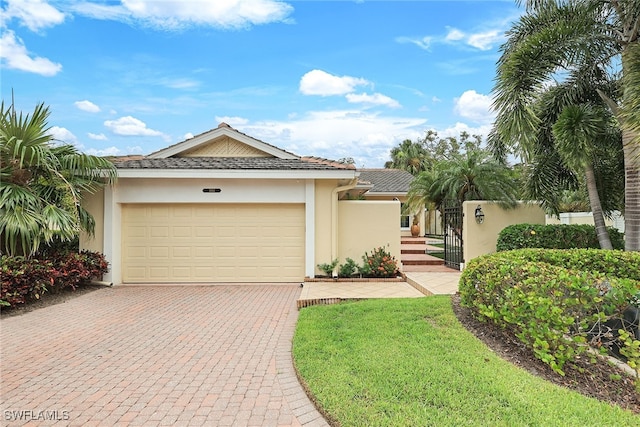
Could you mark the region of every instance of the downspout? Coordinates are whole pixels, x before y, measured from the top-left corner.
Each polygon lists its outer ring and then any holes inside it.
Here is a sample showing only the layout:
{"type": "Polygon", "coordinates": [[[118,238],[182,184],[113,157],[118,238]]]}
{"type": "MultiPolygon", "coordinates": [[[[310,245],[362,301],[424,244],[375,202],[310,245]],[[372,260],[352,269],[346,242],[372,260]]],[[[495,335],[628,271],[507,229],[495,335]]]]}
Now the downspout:
{"type": "MultiPolygon", "coordinates": [[[[344,191],[349,190],[353,188],[357,185],[358,179],[358,173],[350,183],[343,186],[337,187],[332,190],[331,197],[331,216],[331,258],[330,262],[337,258],[338,252],[338,244],[337,239],[338,227],[337,223],[338,219],[338,211],[337,207],[338,203],[338,193],[344,191]]],[[[335,275],[335,269],[334,272],[335,275]]]]}

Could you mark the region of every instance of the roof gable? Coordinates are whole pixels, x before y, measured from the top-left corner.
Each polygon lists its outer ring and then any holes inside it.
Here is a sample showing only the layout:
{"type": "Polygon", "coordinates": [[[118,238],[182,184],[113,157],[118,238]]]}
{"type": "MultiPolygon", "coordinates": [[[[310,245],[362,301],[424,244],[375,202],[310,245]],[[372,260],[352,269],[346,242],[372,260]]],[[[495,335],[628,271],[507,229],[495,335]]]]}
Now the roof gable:
{"type": "Polygon", "coordinates": [[[148,159],[164,159],[172,157],[219,157],[223,158],[232,157],[272,157],[282,159],[299,159],[299,157],[284,150],[251,137],[231,127],[225,123],[220,123],[217,128],[148,155],[148,159]]]}

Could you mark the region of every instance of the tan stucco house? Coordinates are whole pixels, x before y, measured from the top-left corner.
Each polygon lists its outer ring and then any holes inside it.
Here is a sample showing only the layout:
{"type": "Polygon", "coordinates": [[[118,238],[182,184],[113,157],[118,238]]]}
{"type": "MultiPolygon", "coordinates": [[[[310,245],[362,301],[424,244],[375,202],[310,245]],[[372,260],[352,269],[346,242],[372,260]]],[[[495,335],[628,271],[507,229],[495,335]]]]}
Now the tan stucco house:
{"type": "Polygon", "coordinates": [[[144,157],[123,159],[117,162],[118,178],[116,183],[87,198],[85,204],[96,220],[95,237],[81,236],[81,248],[104,252],[111,268],[104,279],[115,284],[130,283],[275,282],[298,282],[319,273],[316,265],[338,259],[342,263],[348,256],[359,262],[363,253],[383,245],[400,260],[400,201],[396,198],[381,200],[347,200],[347,193],[358,185],[359,172],[354,166],[314,157],[301,157],[247,135],[222,122],[218,127],[144,157]]]}

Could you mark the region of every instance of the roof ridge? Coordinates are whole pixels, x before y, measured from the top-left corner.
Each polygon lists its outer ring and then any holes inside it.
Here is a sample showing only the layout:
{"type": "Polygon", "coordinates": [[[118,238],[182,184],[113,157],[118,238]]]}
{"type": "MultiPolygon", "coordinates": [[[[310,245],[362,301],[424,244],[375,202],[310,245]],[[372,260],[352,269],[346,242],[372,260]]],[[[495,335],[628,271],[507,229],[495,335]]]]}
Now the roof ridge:
{"type": "Polygon", "coordinates": [[[355,165],[346,163],[339,162],[337,161],[324,158],[315,156],[302,156],[300,159],[307,162],[314,163],[318,163],[328,165],[334,167],[346,169],[356,169],[355,165]]]}

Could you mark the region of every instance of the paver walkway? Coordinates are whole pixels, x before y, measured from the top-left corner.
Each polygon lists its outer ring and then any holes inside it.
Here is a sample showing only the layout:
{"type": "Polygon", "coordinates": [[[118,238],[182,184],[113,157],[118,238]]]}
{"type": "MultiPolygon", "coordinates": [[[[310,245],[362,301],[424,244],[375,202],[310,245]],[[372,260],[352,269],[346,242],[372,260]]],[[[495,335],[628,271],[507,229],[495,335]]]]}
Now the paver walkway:
{"type": "Polygon", "coordinates": [[[117,287],[101,289],[57,305],[1,320],[1,387],[0,393],[1,425],[53,425],[46,418],[59,419],[55,425],[88,426],[148,425],[153,426],[242,426],[327,425],[307,397],[296,378],[291,359],[291,343],[298,314],[296,303],[301,291],[297,285],[220,285],[210,286],[117,287]]]}

